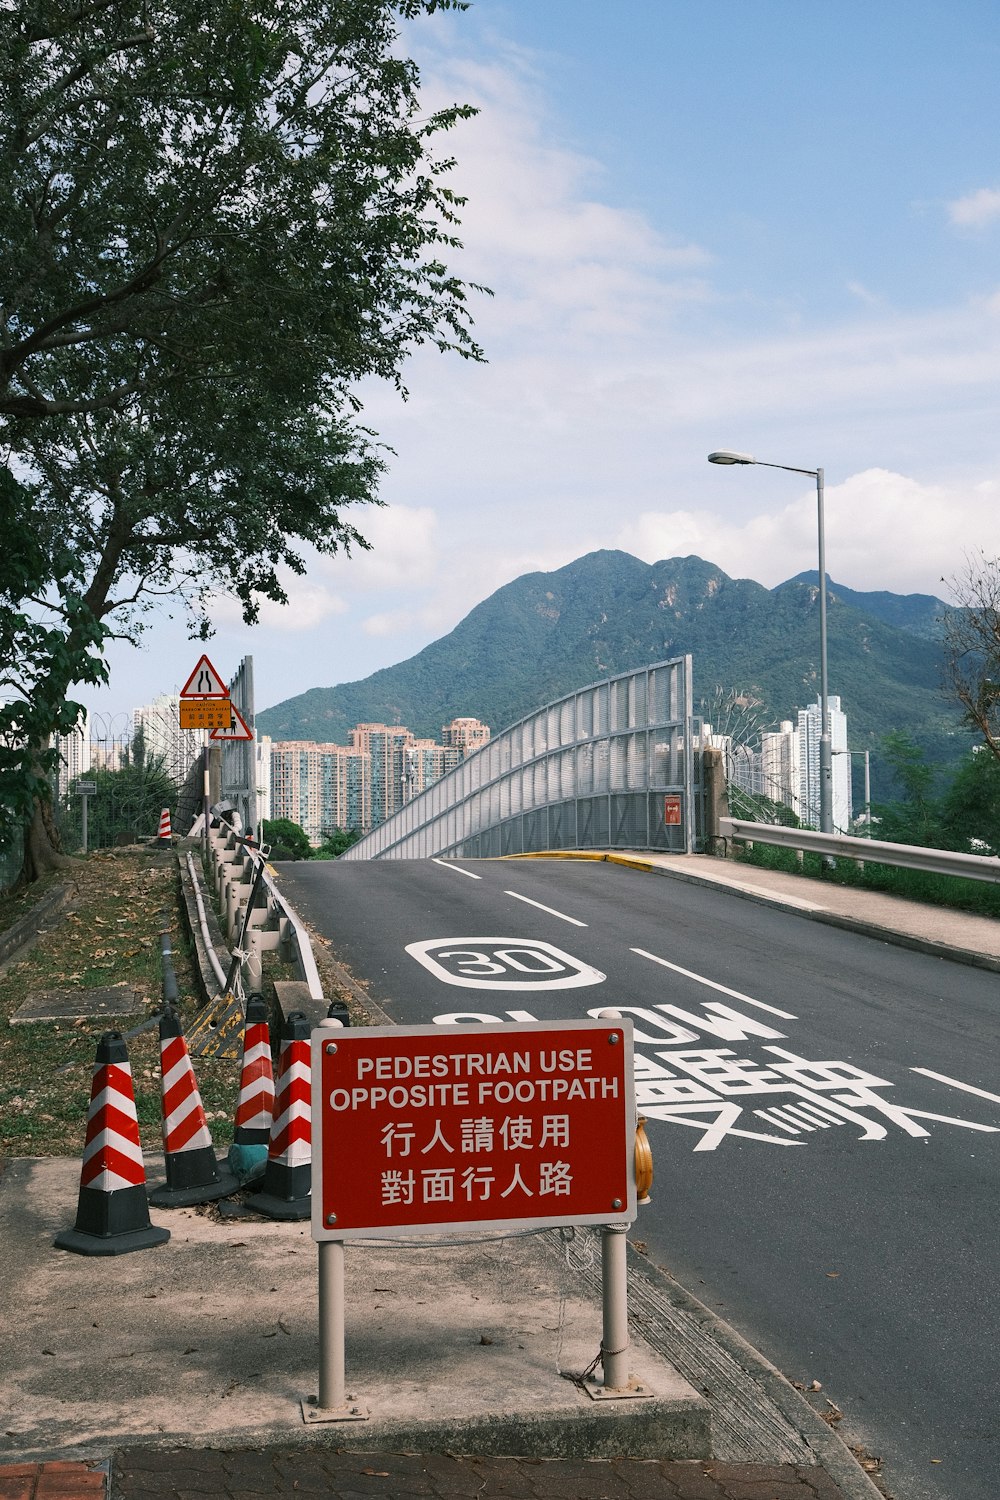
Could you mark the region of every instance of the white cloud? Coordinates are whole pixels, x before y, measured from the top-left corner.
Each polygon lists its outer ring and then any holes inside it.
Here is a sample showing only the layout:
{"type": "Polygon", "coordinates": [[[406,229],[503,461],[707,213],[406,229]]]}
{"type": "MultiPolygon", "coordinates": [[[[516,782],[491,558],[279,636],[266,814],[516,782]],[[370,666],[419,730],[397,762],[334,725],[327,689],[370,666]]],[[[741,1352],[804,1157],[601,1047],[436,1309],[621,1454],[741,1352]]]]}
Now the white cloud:
{"type": "Polygon", "coordinates": [[[438,518],[433,508],[393,504],[390,508],[368,507],[351,514],[360,533],[371,543],[372,551],[355,549],[349,557],[318,557],[313,564],[313,571],[326,572],[337,579],[339,587],[350,594],[366,594],[380,589],[419,586],[423,577],[432,571],[437,552],[435,537],[438,518]]]}
{"type": "Polygon", "coordinates": [[[947,208],[950,220],[955,226],[979,228],[1000,217],[1000,188],[983,188],[948,203],[947,208]]]}
{"type": "MultiPolygon", "coordinates": [[[[964,547],[990,547],[995,531],[993,524],[1000,482],[957,486],[931,485],[882,469],[869,469],[825,490],[824,517],[828,576],[853,589],[933,593],[946,598],[948,585],[940,580],[956,572],[962,559],[955,540],[962,537],[964,547]]],[[[717,511],[647,511],[619,531],[617,544],[650,562],[694,554],[716,564],[733,577],[749,577],[769,587],[817,566],[816,485],[805,479],[800,496],[775,512],[755,514],[735,523],[717,511]]]]}
{"type": "MultiPolygon", "coordinates": [[[[301,633],[311,631],[331,617],[346,613],[349,607],[342,597],[307,576],[299,576],[287,570],[282,570],[281,579],[289,601],[287,605],[280,605],[269,600],[262,601],[260,608],[260,627],[273,629],[285,633],[301,633]]],[[[214,625],[219,629],[238,628],[242,625],[242,610],[238,600],[231,595],[218,595],[210,612],[214,625]]]]}

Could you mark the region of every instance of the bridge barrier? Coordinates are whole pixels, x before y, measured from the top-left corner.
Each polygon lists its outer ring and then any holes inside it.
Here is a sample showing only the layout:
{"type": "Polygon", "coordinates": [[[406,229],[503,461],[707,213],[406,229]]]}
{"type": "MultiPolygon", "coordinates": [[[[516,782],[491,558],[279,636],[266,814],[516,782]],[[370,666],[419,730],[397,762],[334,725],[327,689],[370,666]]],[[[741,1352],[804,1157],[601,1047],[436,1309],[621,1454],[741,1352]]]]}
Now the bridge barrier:
{"type": "Polygon", "coordinates": [[[549,703],[502,732],[341,855],[341,859],[460,857],[484,858],[549,849],[641,848],[690,853],[705,831],[700,758],[693,726],[691,656],[687,655],[609,678],[549,703]]]}

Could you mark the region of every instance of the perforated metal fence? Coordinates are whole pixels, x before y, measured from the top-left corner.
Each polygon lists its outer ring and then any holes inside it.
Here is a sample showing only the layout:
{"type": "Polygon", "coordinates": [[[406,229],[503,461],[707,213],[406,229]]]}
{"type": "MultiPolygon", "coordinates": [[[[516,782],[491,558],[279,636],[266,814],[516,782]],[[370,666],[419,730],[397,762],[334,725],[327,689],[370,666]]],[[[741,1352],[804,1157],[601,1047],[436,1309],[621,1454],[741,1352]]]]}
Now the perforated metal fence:
{"type": "Polygon", "coordinates": [[[691,656],[686,656],[604,680],[547,705],[498,735],[342,855],[342,859],[458,857],[481,858],[551,849],[652,849],[691,853],[703,834],[703,800],[692,710],[691,656]]]}

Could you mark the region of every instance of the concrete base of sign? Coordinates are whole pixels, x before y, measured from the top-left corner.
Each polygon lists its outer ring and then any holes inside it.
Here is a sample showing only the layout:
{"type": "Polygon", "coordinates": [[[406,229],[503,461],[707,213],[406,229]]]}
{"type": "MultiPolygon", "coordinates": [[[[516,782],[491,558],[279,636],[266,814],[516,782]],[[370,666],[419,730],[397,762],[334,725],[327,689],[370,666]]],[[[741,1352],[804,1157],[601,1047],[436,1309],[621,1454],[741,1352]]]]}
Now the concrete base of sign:
{"type": "Polygon", "coordinates": [[[371,1413],[368,1407],[358,1403],[353,1397],[347,1396],[345,1405],[336,1407],[326,1408],[319,1407],[316,1395],[303,1398],[300,1404],[303,1422],[312,1425],[340,1422],[369,1421],[371,1413]]]}
{"type": "Polygon", "coordinates": [[[634,1376],[630,1376],[627,1387],[609,1388],[593,1378],[584,1379],[581,1383],[584,1391],[593,1401],[606,1401],[639,1398],[653,1398],[656,1394],[655,1390],[634,1376]]]}

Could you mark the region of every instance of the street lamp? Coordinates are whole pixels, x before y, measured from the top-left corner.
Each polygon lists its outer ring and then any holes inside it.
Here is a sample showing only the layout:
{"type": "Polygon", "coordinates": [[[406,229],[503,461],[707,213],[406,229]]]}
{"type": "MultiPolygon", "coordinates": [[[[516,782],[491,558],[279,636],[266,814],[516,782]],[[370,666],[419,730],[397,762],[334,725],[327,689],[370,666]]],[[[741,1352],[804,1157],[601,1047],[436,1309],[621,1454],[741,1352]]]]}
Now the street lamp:
{"type": "Polygon", "coordinates": [[[820,832],[833,833],[832,751],[828,686],[827,651],[827,614],[824,519],[824,468],[810,469],[765,462],[747,454],[728,451],[718,451],[708,454],[708,462],[723,465],[754,465],[774,468],[810,476],[816,480],[817,492],[819,595],[820,609],[820,698],[821,720],[820,755],[820,832]]]}

